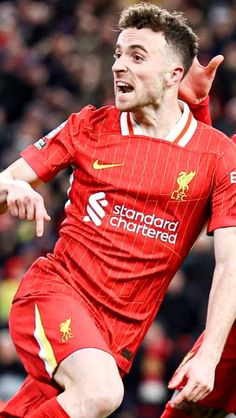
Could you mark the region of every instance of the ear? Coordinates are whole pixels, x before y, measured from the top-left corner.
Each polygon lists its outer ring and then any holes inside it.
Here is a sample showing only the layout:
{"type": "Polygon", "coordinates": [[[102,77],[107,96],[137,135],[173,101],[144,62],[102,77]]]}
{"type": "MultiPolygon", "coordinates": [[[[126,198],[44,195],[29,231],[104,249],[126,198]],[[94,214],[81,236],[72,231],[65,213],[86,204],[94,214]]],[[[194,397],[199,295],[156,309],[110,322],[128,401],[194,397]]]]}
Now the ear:
{"type": "Polygon", "coordinates": [[[171,86],[177,84],[179,84],[182,79],[184,75],[184,68],[181,66],[177,67],[176,67],[168,72],[166,75],[166,80],[167,86],[171,86]]]}

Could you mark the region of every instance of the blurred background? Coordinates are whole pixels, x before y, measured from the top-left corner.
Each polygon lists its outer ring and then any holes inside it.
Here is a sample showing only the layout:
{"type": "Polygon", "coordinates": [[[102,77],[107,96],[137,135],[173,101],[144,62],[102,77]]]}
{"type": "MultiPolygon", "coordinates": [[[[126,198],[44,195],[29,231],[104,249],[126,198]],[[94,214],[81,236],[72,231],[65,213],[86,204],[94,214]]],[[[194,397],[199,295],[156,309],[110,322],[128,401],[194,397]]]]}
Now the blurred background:
{"type": "MultiPolygon", "coordinates": [[[[138,1],[116,0],[17,0],[13,1],[0,1],[0,163],[1,170],[18,158],[20,151],[60,124],[73,112],[77,112],[90,102],[97,107],[113,103],[113,86],[111,68],[113,61],[114,46],[117,36],[116,27],[120,10],[125,6],[138,1]]],[[[170,394],[167,390],[167,383],[176,367],[204,327],[206,308],[214,263],[212,239],[203,234],[172,282],[157,319],[150,330],[137,356],[130,375],[125,378],[126,395],[122,406],[113,418],[157,418],[161,415],[164,405],[170,394]]],[[[51,183],[42,188],[48,211],[52,218],[42,239],[36,239],[33,224],[16,220],[6,213],[0,217],[0,405],[13,395],[25,377],[24,370],[17,357],[8,332],[8,317],[12,298],[25,271],[37,257],[50,251],[54,245],[64,213],[69,173],[63,172],[51,183]]],[[[219,69],[211,93],[211,112],[214,126],[230,135],[236,131],[236,0],[165,0],[152,2],[171,10],[180,10],[184,12],[190,24],[200,37],[199,61],[204,65],[216,54],[224,54],[225,60],[219,69]]]]}

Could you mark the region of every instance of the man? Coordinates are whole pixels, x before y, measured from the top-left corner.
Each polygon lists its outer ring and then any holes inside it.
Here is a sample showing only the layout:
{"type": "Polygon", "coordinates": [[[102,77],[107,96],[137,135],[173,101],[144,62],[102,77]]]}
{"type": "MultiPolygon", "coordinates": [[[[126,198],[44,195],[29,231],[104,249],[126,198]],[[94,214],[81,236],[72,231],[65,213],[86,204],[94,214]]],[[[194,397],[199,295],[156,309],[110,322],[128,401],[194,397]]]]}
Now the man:
{"type": "MultiPolygon", "coordinates": [[[[188,377],[188,370],[191,364],[191,361],[201,345],[204,334],[201,335],[190,352],[188,353],[171,380],[169,387],[178,389],[174,394],[172,399],[166,406],[166,408],[161,418],[202,418],[206,417],[213,418],[221,418],[226,417],[228,413],[236,412],[236,387],[235,383],[236,363],[235,353],[236,349],[236,322],[234,322],[228,337],[219,363],[216,369],[215,382],[213,391],[203,399],[196,403],[191,402],[182,399],[183,391],[183,383],[188,377]]],[[[186,100],[199,120],[203,120],[207,123],[211,123],[208,102],[208,96],[215,74],[217,68],[223,60],[223,56],[217,56],[205,67],[201,66],[197,59],[195,59],[189,73],[180,85],[180,96],[186,100]]],[[[236,140],[235,134],[232,139],[236,140]]]]}
{"type": "Polygon", "coordinates": [[[21,157],[0,175],[0,191],[2,202],[6,201],[11,214],[20,218],[36,221],[36,235],[42,236],[45,221],[50,220],[41,197],[30,185],[35,186],[39,180],[48,181],[60,170],[71,165],[74,169],[65,218],[53,254],[38,259],[25,275],[13,303],[10,319],[11,333],[18,352],[29,375],[18,395],[8,403],[1,416],[96,418],[107,417],[120,405],[123,395],[122,375],[128,372],[137,349],[156,315],[169,283],[193,244],[207,220],[209,233],[214,231],[216,263],[204,340],[192,364],[184,394],[184,399],[197,401],[207,395],[213,388],[215,371],[235,315],[236,304],[233,296],[236,285],[235,260],[233,249],[236,244],[236,189],[231,179],[236,170],[236,148],[224,134],[196,121],[186,105],[177,100],[179,85],[197,53],[197,38],[180,14],[167,12],[152,4],[140,3],[125,9],[121,14],[113,69],[116,107],[110,106],[98,110],[90,105],[72,116],[57,129],[22,152],[21,157]]]}

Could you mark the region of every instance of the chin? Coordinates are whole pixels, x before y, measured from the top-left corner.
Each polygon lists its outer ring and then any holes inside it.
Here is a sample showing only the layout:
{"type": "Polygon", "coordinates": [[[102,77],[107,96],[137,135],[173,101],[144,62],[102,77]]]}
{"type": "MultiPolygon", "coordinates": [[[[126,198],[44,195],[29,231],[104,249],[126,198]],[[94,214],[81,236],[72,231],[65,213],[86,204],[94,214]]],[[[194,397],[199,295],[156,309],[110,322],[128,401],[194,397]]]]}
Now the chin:
{"type": "Polygon", "coordinates": [[[133,107],[134,108],[131,103],[123,102],[123,103],[119,101],[115,101],[115,105],[118,110],[123,111],[132,111],[133,107]]]}

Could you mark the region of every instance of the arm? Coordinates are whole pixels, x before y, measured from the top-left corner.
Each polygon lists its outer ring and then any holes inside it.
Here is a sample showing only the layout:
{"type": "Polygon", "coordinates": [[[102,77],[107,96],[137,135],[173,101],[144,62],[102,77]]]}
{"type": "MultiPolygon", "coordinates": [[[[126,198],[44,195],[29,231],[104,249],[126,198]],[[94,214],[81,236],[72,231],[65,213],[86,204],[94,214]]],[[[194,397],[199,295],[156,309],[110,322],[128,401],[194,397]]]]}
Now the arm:
{"type": "Polygon", "coordinates": [[[217,55],[209,62],[207,66],[202,66],[196,56],[191,67],[189,71],[182,81],[180,85],[179,92],[179,98],[185,101],[190,107],[195,117],[199,120],[208,124],[211,124],[211,120],[209,108],[209,94],[212,84],[214,80],[217,69],[222,62],[224,58],[222,55],[217,55]]]}
{"type": "Polygon", "coordinates": [[[179,393],[172,401],[172,406],[175,406],[185,400],[197,402],[202,399],[213,390],[215,369],[220,359],[226,340],[236,316],[236,301],[235,297],[236,291],[236,259],[234,251],[236,244],[236,228],[233,227],[215,229],[214,238],[216,265],[209,299],[207,318],[204,337],[201,347],[195,356],[177,371],[169,386],[170,388],[174,388],[185,379],[187,378],[187,383],[179,393]]]}
{"type": "Polygon", "coordinates": [[[21,158],[16,161],[0,174],[0,213],[4,213],[7,208],[13,216],[17,216],[21,219],[34,220],[36,221],[36,236],[43,236],[44,226],[44,221],[50,220],[50,217],[47,213],[42,196],[34,190],[31,186],[36,187],[40,182],[40,181],[37,175],[24,159],[21,158]]]}

